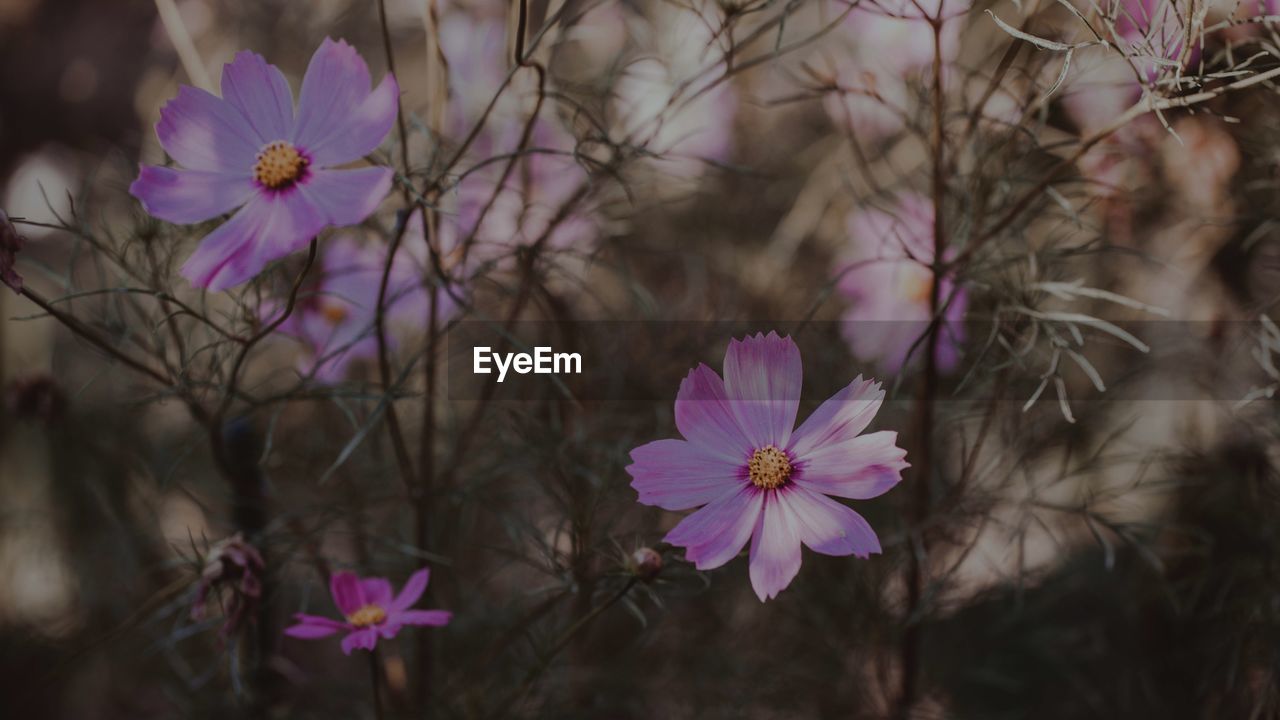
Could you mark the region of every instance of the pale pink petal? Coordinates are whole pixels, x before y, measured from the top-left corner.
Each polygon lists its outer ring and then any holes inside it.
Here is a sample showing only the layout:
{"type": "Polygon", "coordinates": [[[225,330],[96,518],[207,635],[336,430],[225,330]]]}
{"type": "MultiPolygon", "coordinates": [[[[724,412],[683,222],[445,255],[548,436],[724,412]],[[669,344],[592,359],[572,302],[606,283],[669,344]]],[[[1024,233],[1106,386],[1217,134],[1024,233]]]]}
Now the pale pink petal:
{"type": "Polygon", "coordinates": [[[354,573],[343,571],[332,575],[330,581],[330,590],[334,603],[343,615],[349,615],[368,604],[359,578],[354,573]]]}
{"type": "Polygon", "coordinates": [[[760,515],[753,533],[749,565],[751,585],[762,602],[775,596],[788,586],[801,567],[801,538],[798,522],[783,504],[779,492],[766,493],[763,511],[760,515]]]}
{"type": "Polygon", "coordinates": [[[721,456],[711,454],[707,449],[682,440],[667,439],[652,442],[634,449],[631,453],[633,463],[625,468],[633,479],[632,486],[639,494],[639,502],[671,510],[683,510],[707,504],[745,483],[745,457],[733,463],[721,456]]]}
{"type": "Polygon", "coordinates": [[[819,447],[802,456],[797,456],[797,470],[792,479],[797,484],[819,493],[854,499],[867,499],[879,496],[897,484],[901,478],[901,471],[910,466],[905,460],[906,451],[896,445],[897,432],[882,431],[819,447]]]}
{"type": "Polygon", "coordinates": [[[244,283],[257,275],[271,262],[303,248],[325,225],[325,217],[295,188],[279,192],[260,192],[229,220],[204,238],[182,268],[180,273],[196,286],[215,291],[222,290],[244,283]]]}
{"type": "Polygon", "coordinates": [[[423,568],[412,574],[392,603],[386,607],[389,611],[404,611],[411,607],[420,599],[428,584],[430,575],[430,568],[423,568]]]}
{"type": "Polygon", "coordinates": [[[357,51],[345,42],[326,39],[313,56],[304,79],[298,106],[297,122],[292,139],[294,143],[308,152],[316,164],[323,167],[341,164],[355,160],[375,150],[390,131],[396,117],[399,90],[394,78],[389,75],[370,93],[371,81],[367,66],[357,51]]]}
{"type": "Polygon", "coordinates": [[[716,372],[704,364],[700,364],[682,381],[675,403],[675,419],[677,427],[684,438],[710,453],[736,462],[749,455],[755,448],[743,433],[727,400],[723,381],[716,372]]]}
{"type": "Polygon", "coordinates": [[[881,552],[881,547],[877,536],[865,519],[853,510],[823,495],[811,492],[800,486],[792,485],[778,493],[779,501],[791,515],[791,520],[796,523],[802,542],[816,552],[837,556],[854,555],[865,558],[871,554],[881,552]]]}
{"type": "Polygon", "coordinates": [[[288,83],[278,68],[267,63],[262,56],[247,50],[237,53],[232,62],[223,67],[221,86],[223,99],[240,111],[263,144],[288,139],[293,128],[293,99],[288,83]]]}
{"type": "Polygon", "coordinates": [[[328,224],[336,226],[354,225],[362,222],[377,209],[390,190],[394,172],[388,168],[371,167],[349,170],[312,170],[296,187],[323,216],[328,224]]]}
{"type": "Polygon", "coordinates": [[[782,449],[788,444],[795,421],[802,384],[802,365],[798,348],[789,337],[780,337],[773,331],[767,337],[762,334],[731,341],[724,360],[724,386],[732,409],[748,440],[757,448],[772,445],[782,449]]]}
{"type": "Polygon", "coordinates": [[[387,609],[393,600],[393,592],[390,582],[384,578],[362,578],[360,582],[365,603],[387,609]]]}
{"type": "Polygon", "coordinates": [[[162,148],[180,164],[189,169],[238,173],[251,172],[256,162],[256,155],[262,144],[243,115],[230,104],[206,91],[187,86],[181,86],[177,95],[161,109],[161,118],[155,128],[162,148]]]}
{"type": "Polygon", "coordinates": [[[378,637],[378,632],[376,628],[369,627],[361,629],[351,633],[344,637],[341,643],[341,648],[345,655],[350,655],[354,649],[374,650],[378,637]]]}
{"type": "Polygon", "coordinates": [[[740,490],[732,491],[685,518],[667,534],[665,541],[686,548],[686,559],[702,570],[711,569],[725,564],[739,553],[749,538],[760,514],[765,494],[749,484],[745,484],[740,490]]]}
{"type": "Polygon", "coordinates": [[[288,627],[283,631],[285,635],[302,639],[314,639],[327,637],[341,631],[350,629],[349,625],[324,617],[299,613],[294,616],[298,624],[288,627]]]}
{"type": "Polygon", "coordinates": [[[154,166],[142,166],[138,177],[130,186],[129,192],[139,200],[150,215],[173,223],[186,224],[202,222],[226,213],[245,203],[255,192],[251,174],[247,172],[237,175],[229,173],[176,169],[154,166]]]}
{"type": "Polygon", "coordinates": [[[817,447],[852,439],[865,430],[880,408],[884,397],[880,384],[871,380],[864,381],[859,375],[854,381],[823,403],[794,432],[789,449],[794,456],[802,457],[817,447]]]}
{"type": "Polygon", "coordinates": [[[444,626],[450,622],[452,615],[450,611],[436,610],[409,610],[395,614],[394,620],[404,625],[423,626],[444,626]]]}

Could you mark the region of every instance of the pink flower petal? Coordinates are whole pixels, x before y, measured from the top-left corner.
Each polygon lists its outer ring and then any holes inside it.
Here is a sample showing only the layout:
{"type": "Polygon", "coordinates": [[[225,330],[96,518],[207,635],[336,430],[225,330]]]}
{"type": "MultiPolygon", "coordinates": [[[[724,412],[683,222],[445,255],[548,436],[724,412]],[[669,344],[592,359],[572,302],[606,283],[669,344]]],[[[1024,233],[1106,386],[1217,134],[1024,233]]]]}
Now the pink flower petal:
{"type": "Polygon", "coordinates": [[[304,247],[325,225],[325,217],[294,188],[283,192],[259,192],[228,221],[205,237],[181,269],[181,274],[197,286],[219,291],[244,283],[259,274],[269,263],[304,247]]]}
{"type": "Polygon", "coordinates": [[[766,492],[763,511],[760,515],[753,533],[750,553],[749,572],[752,587],[762,602],[775,596],[788,586],[797,574],[801,565],[801,537],[798,521],[784,504],[780,492],[766,492]]]}
{"type": "Polygon", "coordinates": [[[789,337],[780,337],[773,331],[767,337],[761,334],[731,341],[724,360],[725,391],[733,411],[750,442],[757,448],[772,445],[781,448],[786,447],[795,423],[802,383],[802,366],[798,348],[789,337]]]}
{"type": "Polygon", "coordinates": [[[318,166],[323,167],[341,164],[355,160],[374,150],[391,130],[396,118],[399,89],[394,78],[388,76],[370,93],[371,81],[367,66],[357,51],[345,42],[326,39],[314,54],[304,78],[292,141],[307,151],[318,166]]]}
{"type": "Polygon", "coordinates": [[[378,639],[378,632],[376,628],[369,627],[361,629],[351,633],[344,637],[341,643],[341,648],[345,655],[350,655],[354,649],[363,649],[372,651],[375,647],[378,639]]]}
{"type": "Polygon", "coordinates": [[[414,573],[410,577],[394,600],[388,606],[388,610],[399,612],[404,611],[412,607],[421,597],[428,585],[430,574],[429,568],[423,568],[414,573]]]}
{"type": "Polygon", "coordinates": [[[809,416],[793,434],[789,450],[797,457],[803,457],[815,448],[856,438],[866,428],[877,413],[883,401],[884,393],[879,383],[870,380],[864,381],[859,375],[853,382],[827,400],[809,416]]]}
{"type": "Polygon", "coordinates": [[[682,510],[705,505],[746,483],[744,478],[745,458],[732,462],[704,448],[682,440],[668,439],[652,442],[634,449],[631,453],[633,463],[625,468],[633,479],[632,486],[639,494],[639,502],[671,510],[682,510]]]}
{"type": "Polygon", "coordinates": [[[256,155],[262,144],[243,115],[230,104],[206,91],[188,86],[181,86],[176,97],[169,101],[161,110],[161,118],[155,128],[162,148],[180,164],[189,169],[238,173],[252,172],[256,159],[256,155]]]}
{"type": "Polygon", "coordinates": [[[765,494],[749,484],[744,484],[740,490],[732,491],[685,518],[667,534],[665,541],[686,548],[686,559],[694,563],[697,568],[703,570],[715,568],[725,564],[739,553],[749,538],[760,514],[765,494]]]}
{"type": "Polygon", "coordinates": [[[798,529],[802,542],[816,552],[837,556],[854,555],[865,558],[871,554],[881,552],[881,547],[877,536],[865,519],[853,510],[823,495],[811,492],[802,487],[794,485],[778,494],[779,501],[790,514],[798,529]]]}
{"type": "Polygon", "coordinates": [[[452,618],[452,612],[440,610],[410,610],[397,613],[394,617],[395,621],[405,625],[422,626],[446,626],[452,618]]]}
{"type": "Polygon", "coordinates": [[[349,625],[327,618],[299,613],[295,615],[296,624],[285,629],[284,634],[288,636],[303,639],[316,639],[330,636],[340,631],[350,629],[349,625]]]}
{"type": "Polygon", "coordinates": [[[349,615],[366,605],[367,601],[364,594],[364,589],[359,579],[354,573],[344,571],[332,574],[330,581],[330,592],[336,606],[343,615],[349,615]]]}
{"type": "Polygon", "coordinates": [[[240,51],[223,70],[221,85],[223,99],[240,111],[263,145],[275,141],[289,139],[293,127],[293,99],[288,83],[278,68],[267,63],[263,57],[250,51],[240,51]]]}
{"type": "Polygon", "coordinates": [[[313,170],[295,187],[323,217],[328,224],[339,226],[359,224],[374,212],[390,190],[394,172],[381,166],[347,170],[313,170]]]}
{"type": "Polygon", "coordinates": [[[877,497],[895,486],[901,480],[901,471],[910,466],[905,460],[906,451],[896,445],[897,432],[882,431],[819,447],[797,458],[798,471],[792,480],[798,485],[823,494],[854,499],[867,499],[877,497]]]}
{"type": "Polygon", "coordinates": [[[386,578],[362,578],[360,582],[365,603],[388,609],[393,599],[393,592],[391,584],[386,578]]]}
{"type": "Polygon", "coordinates": [[[708,452],[737,462],[756,449],[743,433],[728,402],[723,381],[716,372],[704,364],[700,364],[682,381],[675,403],[675,419],[677,427],[684,438],[708,452]]]}
{"type": "Polygon", "coordinates": [[[156,217],[173,223],[186,224],[202,222],[226,213],[248,201],[255,191],[251,176],[248,172],[238,175],[229,173],[191,170],[179,170],[165,167],[142,166],[138,177],[130,186],[129,192],[140,201],[147,212],[156,217]]]}

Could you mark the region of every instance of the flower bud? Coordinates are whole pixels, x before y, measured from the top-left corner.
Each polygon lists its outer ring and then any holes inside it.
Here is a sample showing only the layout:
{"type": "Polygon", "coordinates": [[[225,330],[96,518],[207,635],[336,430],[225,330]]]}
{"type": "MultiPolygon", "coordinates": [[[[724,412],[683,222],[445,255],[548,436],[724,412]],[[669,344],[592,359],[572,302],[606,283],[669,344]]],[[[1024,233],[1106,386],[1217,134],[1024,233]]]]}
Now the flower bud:
{"type": "Polygon", "coordinates": [[[652,580],[661,570],[663,563],[662,556],[656,551],[648,547],[643,547],[634,551],[630,558],[633,572],[639,577],[647,582],[652,580]]]}

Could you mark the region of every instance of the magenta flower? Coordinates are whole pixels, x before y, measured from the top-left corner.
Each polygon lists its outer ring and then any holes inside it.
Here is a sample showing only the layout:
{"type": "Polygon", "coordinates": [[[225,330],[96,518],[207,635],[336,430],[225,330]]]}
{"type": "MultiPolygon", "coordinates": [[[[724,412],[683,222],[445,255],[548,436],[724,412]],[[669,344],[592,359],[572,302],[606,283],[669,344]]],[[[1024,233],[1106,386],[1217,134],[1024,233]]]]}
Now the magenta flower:
{"type": "MultiPolygon", "coordinates": [[[[321,277],[298,301],[294,311],[277,330],[302,342],[308,351],[306,360],[299,367],[300,372],[322,383],[333,384],[343,380],[352,362],[377,357],[376,316],[381,283],[388,247],[385,243],[366,243],[348,234],[328,240],[323,252],[321,277]]],[[[431,306],[429,278],[433,276],[421,213],[414,212],[410,217],[388,279],[385,312],[389,325],[414,327],[425,330],[431,306]]],[[[461,297],[462,289],[456,285],[437,291],[436,320],[441,327],[459,311],[455,296],[461,297]]],[[[273,302],[264,306],[260,313],[265,324],[282,312],[281,303],[273,302]]],[[[388,332],[388,341],[391,348],[397,346],[397,333],[388,332]]]]}
{"type": "MultiPolygon", "coordinates": [[[[928,328],[931,317],[931,295],[934,281],[933,262],[933,201],[915,193],[905,193],[899,196],[891,212],[873,208],[856,212],[847,219],[851,248],[846,257],[848,263],[840,272],[837,288],[852,304],[844,315],[843,333],[852,351],[860,359],[873,362],[885,372],[896,373],[909,359],[924,357],[925,345],[921,338],[928,328]]],[[[966,290],[957,287],[950,277],[944,276],[939,288],[940,300],[946,306],[936,355],[939,369],[948,373],[958,365],[964,336],[963,319],[969,302],[966,290]]]]}
{"type": "Polygon", "coordinates": [[[23,283],[22,277],[14,270],[17,253],[21,251],[24,244],[24,239],[12,224],[3,210],[0,210],[0,282],[8,286],[16,293],[21,294],[23,283]]]}
{"type": "Polygon", "coordinates": [[[802,379],[800,351],[791,339],[772,333],[731,341],[724,360],[724,379],[704,364],[693,370],[682,383],[675,404],[675,423],[684,439],[658,440],[632,450],[628,470],[641,502],[674,511],[700,507],[667,534],[665,541],[686,548],[686,558],[703,570],[727,564],[751,540],[749,571],[752,586],[762,601],[775,596],[789,584],[801,566],[801,544],[826,555],[866,557],[882,550],[875,532],[858,513],[827,496],[867,499],[881,495],[899,482],[906,452],[896,445],[896,432],[885,431],[861,435],[878,411],[884,396],[878,384],[859,377],[825,402],[794,432],[802,379]]]}
{"type": "Polygon", "coordinates": [[[429,578],[429,568],[423,568],[412,575],[398,595],[393,597],[391,583],[385,578],[360,578],[350,572],[340,572],[333,575],[330,582],[330,591],[335,604],[344,617],[344,621],[301,613],[294,614],[297,624],[284,629],[287,636],[303,639],[316,639],[328,637],[339,632],[347,632],[341,643],[342,651],[348,655],[356,648],[373,650],[379,638],[388,639],[394,638],[404,626],[445,626],[450,621],[452,613],[440,610],[416,610],[410,609],[421,597],[427,586],[429,578]]]}
{"type": "Polygon", "coordinates": [[[151,215],[173,223],[200,223],[240,207],[238,212],[202,240],[181,271],[194,285],[220,291],[253,279],[268,263],[301,249],[325,227],[359,224],[375,210],[390,189],[393,172],[383,167],[336,170],[330,168],[355,161],[376,149],[388,133],[397,113],[398,86],[390,74],[372,92],[368,68],[357,52],[343,41],[325,40],[314,54],[304,78],[296,112],[289,86],[281,72],[254,52],[242,51],[223,69],[222,98],[186,85],[162,110],[156,131],[162,147],[182,168],[143,166],[130,191],[151,215]]]}

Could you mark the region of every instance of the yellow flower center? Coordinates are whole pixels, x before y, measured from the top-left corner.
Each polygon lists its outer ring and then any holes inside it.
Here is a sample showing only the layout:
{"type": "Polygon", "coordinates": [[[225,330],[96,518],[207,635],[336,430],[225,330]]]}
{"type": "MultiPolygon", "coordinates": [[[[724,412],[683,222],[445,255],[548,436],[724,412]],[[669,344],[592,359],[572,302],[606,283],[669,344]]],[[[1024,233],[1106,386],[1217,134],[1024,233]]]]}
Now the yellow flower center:
{"type": "Polygon", "coordinates": [[[762,489],[775,489],[785,484],[790,477],[793,469],[786,454],[772,445],[768,445],[755,451],[749,461],[748,466],[749,478],[753,485],[762,489]]]}
{"type": "Polygon", "coordinates": [[[341,305],[331,304],[323,307],[321,311],[322,316],[332,325],[338,325],[345,321],[349,315],[348,309],[341,305]]]}
{"type": "Polygon", "coordinates": [[[270,189],[279,189],[290,185],[299,179],[309,164],[309,160],[304,156],[291,144],[285,141],[276,141],[267,145],[257,154],[254,169],[254,177],[257,182],[270,189]]]}
{"type": "Polygon", "coordinates": [[[370,604],[364,606],[347,616],[347,621],[352,625],[358,628],[373,626],[382,623],[386,618],[386,613],[384,609],[376,605],[370,604]]]}
{"type": "Polygon", "coordinates": [[[933,273],[925,268],[917,267],[911,267],[899,275],[900,289],[900,297],[905,301],[913,303],[929,303],[933,287],[933,273]]]}

